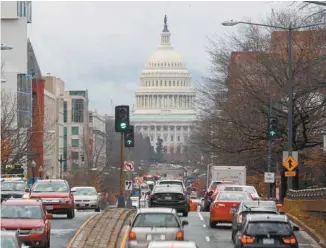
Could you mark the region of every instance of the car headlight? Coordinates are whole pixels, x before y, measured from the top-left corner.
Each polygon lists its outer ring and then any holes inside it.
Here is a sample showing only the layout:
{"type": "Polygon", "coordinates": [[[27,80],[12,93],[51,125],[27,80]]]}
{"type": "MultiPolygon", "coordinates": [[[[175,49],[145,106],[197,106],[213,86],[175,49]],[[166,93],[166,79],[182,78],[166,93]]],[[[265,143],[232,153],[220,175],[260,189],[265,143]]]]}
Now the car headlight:
{"type": "Polygon", "coordinates": [[[43,233],[44,231],[44,229],[45,228],[42,227],[38,228],[32,229],[32,233],[43,233]]]}

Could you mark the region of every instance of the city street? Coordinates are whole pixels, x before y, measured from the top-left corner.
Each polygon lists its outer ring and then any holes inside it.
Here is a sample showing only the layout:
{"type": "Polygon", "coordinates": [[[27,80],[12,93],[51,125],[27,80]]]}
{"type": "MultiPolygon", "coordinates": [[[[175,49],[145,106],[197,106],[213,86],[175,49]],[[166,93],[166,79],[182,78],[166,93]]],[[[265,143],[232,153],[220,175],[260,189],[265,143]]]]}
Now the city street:
{"type": "MultiPolygon", "coordinates": [[[[189,221],[189,225],[185,227],[185,239],[195,241],[198,246],[199,247],[211,248],[209,247],[234,248],[231,238],[231,226],[226,224],[227,225],[217,225],[217,228],[213,229],[209,227],[209,212],[190,212],[188,218],[184,218],[189,221]]],[[[303,247],[316,248],[321,248],[306,232],[302,231],[297,231],[296,235],[299,241],[299,246],[305,248],[303,247]]]]}
{"type": "Polygon", "coordinates": [[[53,219],[51,221],[52,228],[51,231],[51,247],[60,248],[64,248],[70,241],[71,240],[78,229],[89,217],[95,214],[99,214],[92,211],[75,211],[75,218],[73,219],[67,219],[65,215],[53,215],[53,219]]]}

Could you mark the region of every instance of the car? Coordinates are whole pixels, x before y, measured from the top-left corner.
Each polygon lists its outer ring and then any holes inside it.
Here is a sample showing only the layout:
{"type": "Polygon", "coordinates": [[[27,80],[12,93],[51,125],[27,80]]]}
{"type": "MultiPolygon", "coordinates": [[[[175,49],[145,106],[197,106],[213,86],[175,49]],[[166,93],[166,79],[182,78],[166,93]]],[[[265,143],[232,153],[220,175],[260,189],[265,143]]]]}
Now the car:
{"type": "Polygon", "coordinates": [[[231,237],[234,243],[235,234],[237,233],[242,222],[245,218],[247,214],[279,214],[278,209],[275,202],[273,201],[248,201],[246,200],[241,202],[238,208],[233,217],[231,237]]]}
{"type": "Polygon", "coordinates": [[[128,244],[128,248],[146,248],[151,241],[180,241],[184,240],[184,226],[189,224],[186,220],[181,221],[177,214],[176,210],[171,208],[142,208],[137,210],[137,212],[134,218],[130,223],[129,239],[128,244]]]}
{"type": "Polygon", "coordinates": [[[198,247],[195,242],[191,241],[152,241],[148,246],[148,248],[198,248],[198,247]]]}
{"type": "Polygon", "coordinates": [[[37,198],[41,198],[44,207],[47,212],[54,214],[66,214],[68,219],[72,219],[75,215],[74,206],[74,197],[73,195],[74,191],[70,189],[68,182],[66,180],[58,179],[47,179],[45,180],[39,180],[35,182],[31,189],[29,196],[30,199],[37,198]]]}
{"type": "Polygon", "coordinates": [[[52,218],[52,214],[49,214],[45,212],[42,205],[42,201],[39,199],[30,199],[26,200],[22,199],[10,199],[3,201],[1,208],[1,229],[9,231],[17,231],[18,233],[19,239],[27,245],[35,247],[39,247],[46,248],[50,247],[50,240],[51,224],[49,220],[52,218]]]}
{"type": "Polygon", "coordinates": [[[189,205],[186,193],[184,191],[182,186],[178,185],[172,185],[166,184],[168,185],[159,185],[155,186],[150,196],[148,201],[149,207],[164,207],[173,208],[177,210],[177,212],[182,212],[184,217],[188,216],[189,209],[189,205]]]}
{"type": "Polygon", "coordinates": [[[299,247],[297,239],[294,232],[300,229],[296,226],[292,226],[287,216],[286,215],[270,214],[247,214],[245,222],[242,223],[236,238],[235,241],[235,248],[253,248],[257,247],[262,248],[266,247],[281,248],[297,248],[299,247]]]}
{"type": "Polygon", "coordinates": [[[221,191],[223,192],[219,192],[215,200],[211,205],[210,210],[210,218],[209,223],[211,228],[217,227],[216,226],[216,224],[221,223],[231,223],[233,219],[233,215],[237,210],[239,205],[242,200],[252,200],[250,193],[241,191],[221,191]]]}
{"type": "Polygon", "coordinates": [[[204,197],[203,210],[205,211],[209,211],[212,200],[211,197],[215,190],[218,185],[223,184],[233,184],[233,182],[229,181],[212,181],[211,183],[205,192],[204,197]]]}
{"type": "Polygon", "coordinates": [[[164,185],[162,184],[166,185],[168,184],[172,185],[170,184],[175,184],[179,185],[183,187],[184,191],[187,191],[183,181],[179,180],[174,180],[164,179],[166,180],[162,180],[158,181],[157,185],[164,185]]]}
{"type": "Polygon", "coordinates": [[[23,247],[23,243],[20,240],[18,236],[18,232],[16,231],[8,231],[2,230],[0,233],[0,247],[13,248],[21,248],[23,247]]]}
{"type": "Polygon", "coordinates": [[[247,186],[242,186],[244,191],[245,191],[249,192],[252,196],[254,200],[258,200],[262,198],[261,197],[258,193],[255,187],[254,186],[250,186],[246,185],[247,186]]]}
{"type": "Polygon", "coordinates": [[[96,189],[93,187],[86,187],[82,186],[84,187],[74,187],[70,190],[73,192],[75,209],[92,209],[96,211],[94,212],[100,212],[100,193],[97,193],[96,189]]]}
{"type": "Polygon", "coordinates": [[[28,189],[28,185],[27,184],[23,179],[19,178],[10,178],[8,179],[3,179],[1,182],[1,201],[5,200],[3,199],[14,198],[22,198],[25,193],[26,189],[28,189]]]}

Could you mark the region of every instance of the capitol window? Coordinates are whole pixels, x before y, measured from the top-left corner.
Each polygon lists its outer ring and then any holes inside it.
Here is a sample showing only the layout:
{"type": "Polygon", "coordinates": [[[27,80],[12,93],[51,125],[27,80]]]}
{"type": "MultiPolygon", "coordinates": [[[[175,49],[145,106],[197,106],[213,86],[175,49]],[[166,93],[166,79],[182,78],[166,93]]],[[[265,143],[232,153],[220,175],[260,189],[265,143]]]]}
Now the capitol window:
{"type": "Polygon", "coordinates": [[[172,127],[171,125],[170,130],[172,130],[173,132],[174,128],[173,125],[172,127]]]}
{"type": "Polygon", "coordinates": [[[177,141],[180,142],[180,136],[177,136],[177,141]]]}
{"type": "Polygon", "coordinates": [[[150,139],[152,142],[153,140],[153,136],[151,134],[150,139]]]}
{"type": "Polygon", "coordinates": [[[164,136],[164,140],[166,143],[167,139],[167,136],[164,136]]]}
{"type": "Polygon", "coordinates": [[[174,136],[172,134],[171,136],[170,139],[171,137],[171,142],[173,142],[173,140],[174,136]]]}
{"type": "Polygon", "coordinates": [[[180,131],[181,127],[179,125],[177,128],[177,131],[180,131]]]}
{"type": "Polygon", "coordinates": [[[186,127],[185,125],[183,128],[184,131],[187,131],[188,129],[187,125],[186,127]]]}

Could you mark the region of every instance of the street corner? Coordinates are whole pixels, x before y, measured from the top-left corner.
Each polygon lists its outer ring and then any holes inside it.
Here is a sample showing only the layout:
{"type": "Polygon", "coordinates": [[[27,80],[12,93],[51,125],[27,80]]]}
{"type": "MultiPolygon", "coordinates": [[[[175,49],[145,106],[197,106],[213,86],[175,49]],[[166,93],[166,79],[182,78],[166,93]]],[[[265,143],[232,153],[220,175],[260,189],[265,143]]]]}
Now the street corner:
{"type": "Polygon", "coordinates": [[[105,247],[115,247],[119,242],[120,235],[122,231],[125,226],[126,221],[130,215],[133,211],[129,209],[107,209],[102,212],[89,218],[79,229],[67,247],[68,248],[75,248],[73,247],[85,248],[98,247],[99,245],[105,247]]]}

